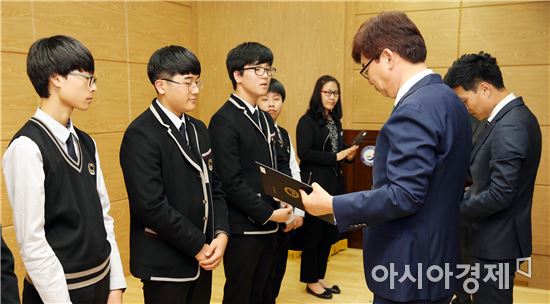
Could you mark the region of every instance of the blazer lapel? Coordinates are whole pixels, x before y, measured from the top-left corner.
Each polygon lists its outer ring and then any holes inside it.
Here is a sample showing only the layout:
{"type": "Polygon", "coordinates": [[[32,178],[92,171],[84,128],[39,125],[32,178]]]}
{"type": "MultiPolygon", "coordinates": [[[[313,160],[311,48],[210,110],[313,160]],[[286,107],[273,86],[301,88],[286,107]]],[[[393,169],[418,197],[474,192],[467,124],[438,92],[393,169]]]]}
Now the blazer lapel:
{"type": "Polygon", "coordinates": [[[499,111],[491,123],[488,124],[479,136],[472,150],[470,161],[472,163],[480,149],[483,145],[492,131],[494,127],[499,120],[503,117],[512,109],[516,107],[524,105],[524,103],[521,97],[518,97],[510,102],[499,111]]]}
{"type": "MultiPolygon", "coordinates": [[[[252,117],[246,106],[242,100],[236,96],[232,94],[229,99],[229,101],[233,103],[237,108],[243,111],[243,113],[247,118],[264,138],[264,139],[268,140],[268,138],[260,126],[252,117]]],[[[262,116],[263,112],[262,111],[258,109],[259,113],[260,121],[262,120],[262,116]]],[[[263,130],[267,130],[267,128],[263,130]]]]}
{"type": "MultiPolygon", "coordinates": [[[[170,120],[160,108],[154,100],[149,109],[157,119],[160,124],[165,127],[168,134],[173,140],[186,160],[194,167],[199,171],[202,171],[201,167],[193,153],[187,144],[185,138],[181,134],[177,128],[172,124],[170,120]]],[[[190,136],[189,140],[191,145],[192,141],[190,136]]]]}

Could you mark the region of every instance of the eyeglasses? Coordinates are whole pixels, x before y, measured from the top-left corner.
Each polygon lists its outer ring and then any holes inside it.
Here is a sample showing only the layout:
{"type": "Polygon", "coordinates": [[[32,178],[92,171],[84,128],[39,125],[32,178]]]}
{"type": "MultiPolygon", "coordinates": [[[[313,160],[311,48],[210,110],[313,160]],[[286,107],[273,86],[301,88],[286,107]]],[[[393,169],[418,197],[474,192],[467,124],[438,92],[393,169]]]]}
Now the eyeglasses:
{"type": "Polygon", "coordinates": [[[254,70],[255,74],[258,76],[263,76],[266,72],[269,77],[275,76],[274,75],[276,71],[276,68],[270,67],[271,68],[266,68],[259,66],[255,66],[257,67],[250,67],[241,69],[244,70],[254,70]]]}
{"type": "Polygon", "coordinates": [[[321,90],[322,94],[323,92],[327,98],[331,98],[329,97],[334,96],[336,98],[338,98],[340,96],[340,92],[338,91],[325,90],[321,90]]]}
{"type": "Polygon", "coordinates": [[[89,88],[92,88],[95,83],[96,85],[97,79],[97,77],[93,75],[91,75],[75,72],[71,72],[68,74],[72,75],[79,76],[86,78],[88,80],[88,84],[89,88]]]}
{"type": "Polygon", "coordinates": [[[364,67],[360,70],[360,74],[368,80],[369,79],[368,72],[368,68],[370,64],[371,64],[373,60],[380,57],[381,53],[376,56],[370,59],[367,64],[363,66],[364,67]]]}
{"type": "Polygon", "coordinates": [[[181,85],[186,85],[190,92],[193,88],[197,88],[199,91],[201,90],[203,86],[203,82],[199,80],[190,82],[179,82],[169,79],[162,78],[161,80],[165,80],[165,81],[181,85]]]}

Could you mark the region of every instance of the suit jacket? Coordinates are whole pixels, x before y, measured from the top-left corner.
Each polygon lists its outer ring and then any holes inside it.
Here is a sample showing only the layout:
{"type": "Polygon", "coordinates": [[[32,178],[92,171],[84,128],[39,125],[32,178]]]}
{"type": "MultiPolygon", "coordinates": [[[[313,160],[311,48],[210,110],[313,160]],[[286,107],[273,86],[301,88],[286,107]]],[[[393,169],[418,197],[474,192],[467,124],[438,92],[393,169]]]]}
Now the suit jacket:
{"type": "Polygon", "coordinates": [[[128,194],[130,209],[130,269],[133,275],[141,279],[161,280],[172,277],[178,281],[190,281],[198,278],[200,269],[195,256],[205,244],[210,242],[218,230],[228,232],[227,209],[220,183],[213,170],[214,166],[207,127],[200,121],[185,114],[190,145],[194,146],[193,151],[187,144],[186,140],[154,100],[152,105],[129,125],[123,137],[120,154],[120,161],[128,194]]]}
{"type": "Polygon", "coordinates": [[[406,93],[380,131],[376,143],[373,171],[373,190],[336,196],[333,200],[334,214],[340,230],[368,226],[364,230],[364,263],[366,279],[370,290],[381,297],[395,301],[431,300],[436,301],[452,295],[457,281],[451,276],[446,287],[445,278],[435,282],[429,281],[425,271],[432,266],[444,269],[446,262],[452,272],[459,260],[458,220],[459,216],[458,204],[461,199],[468,166],[469,152],[471,148],[471,134],[470,121],[465,107],[452,90],[443,83],[439,74],[430,74],[419,81],[406,93]],[[399,275],[392,280],[388,277],[384,280],[376,279],[381,276],[380,267],[384,267],[389,273],[392,266],[399,275]],[[407,266],[417,282],[406,279],[402,283],[397,280],[405,274],[407,266]],[[422,278],[422,283],[419,287],[419,271],[422,278]]]}
{"type": "Polygon", "coordinates": [[[470,174],[473,182],[460,205],[461,215],[468,221],[471,234],[470,254],[476,257],[491,260],[509,260],[521,257],[528,257],[532,254],[531,215],[532,202],[535,180],[541,154],[541,132],[537,119],[528,108],[520,97],[513,100],[501,109],[492,121],[479,136],[471,154],[470,163],[470,174]]]}
{"type": "Polygon", "coordinates": [[[212,116],[209,126],[209,130],[216,164],[216,171],[221,178],[223,190],[226,194],[229,213],[229,221],[232,234],[266,234],[275,233],[278,229],[278,225],[274,222],[268,220],[279,204],[274,201],[272,197],[264,194],[256,161],[274,168],[291,176],[287,161],[281,152],[274,123],[270,115],[260,110],[259,114],[261,127],[257,125],[243,101],[237,96],[232,94],[227,102],[212,116]]]}

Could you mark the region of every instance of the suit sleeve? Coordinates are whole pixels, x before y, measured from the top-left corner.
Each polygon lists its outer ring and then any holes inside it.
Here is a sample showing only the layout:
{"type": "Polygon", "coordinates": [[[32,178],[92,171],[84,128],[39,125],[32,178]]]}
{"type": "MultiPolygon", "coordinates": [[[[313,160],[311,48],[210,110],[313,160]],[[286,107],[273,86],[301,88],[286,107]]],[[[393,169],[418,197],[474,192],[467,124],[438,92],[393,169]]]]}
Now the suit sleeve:
{"type": "Polygon", "coordinates": [[[503,122],[495,126],[494,133],[490,144],[491,154],[491,160],[489,165],[490,171],[490,183],[487,189],[475,195],[471,194],[462,201],[460,205],[460,212],[467,220],[478,220],[507,209],[512,206],[514,197],[518,192],[521,181],[521,174],[522,165],[527,155],[531,138],[526,129],[522,124],[516,121],[508,122],[503,122]]]}
{"type": "Polygon", "coordinates": [[[263,201],[246,182],[242,174],[242,169],[240,164],[241,152],[239,146],[239,135],[234,125],[221,116],[217,115],[212,117],[209,130],[216,167],[216,172],[222,181],[223,190],[227,196],[229,204],[245,213],[257,224],[263,224],[267,223],[272,214],[274,209],[263,201]]]}
{"type": "Polygon", "coordinates": [[[399,111],[394,113],[384,127],[385,134],[391,142],[386,160],[387,180],[382,186],[373,190],[334,196],[333,203],[334,214],[339,230],[344,231],[354,224],[364,224],[372,226],[387,222],[414,214],[422,208],[430,183],[436,163],[436,151],[438,139],[438,133],[434,118],[430,117],[430,113],[417,109],[417,105],[408,105],[404,104],[399,111]]]}
{"type": "Polygon", "coordinates": [[[303,117],[299,120],[296,131],[297,150],[298,156],[302,162],[307,162],[312,164],[325,165],[335,165],[337,161],[336,153],[332,152],[326,152],[314,149],[314,139],[313,132],[314,128],[318,128],[312,120],[303,117]]]}
{"type": "Polygon", "coordinates": [[[126,132],[123,139],[120,152],[120,161],[128,194],[132,215],[146,227],[156,232],[160,238],[169,243],[186,255],[195,256],[205,243],[206,236],[183,215],[172,207],[165,195],[162,176],[160,152],[161,148],[142,128],[130,127],[126,132]]]}

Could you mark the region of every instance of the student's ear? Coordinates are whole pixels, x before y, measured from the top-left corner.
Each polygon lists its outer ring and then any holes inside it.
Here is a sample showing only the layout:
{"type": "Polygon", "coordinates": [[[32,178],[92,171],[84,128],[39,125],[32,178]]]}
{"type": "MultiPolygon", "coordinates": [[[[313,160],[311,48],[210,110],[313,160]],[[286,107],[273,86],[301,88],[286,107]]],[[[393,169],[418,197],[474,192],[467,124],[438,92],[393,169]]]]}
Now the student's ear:
{"type": "Polygon", "coordinates": [[[67,79],[66,78],[57,74],[53,74],[55,75],[50,76],[49,81],[51,84],[57,88],[59,88],[62,86],[62,82],[67,79]]]}
{"type": "Polygon", "coordinates": [[[158,94],[165,94],[165,88],[166,82],[160,79],[158,79],[154,82],[154,86],[158,94]]]}
{"type": "Polygon", "coordinates": [[[242,72],[237,70],[233,72],[233,76],[236,82],[236,83],[240,83],[241,82],[242,74],[241,74],[242,72]]]}

